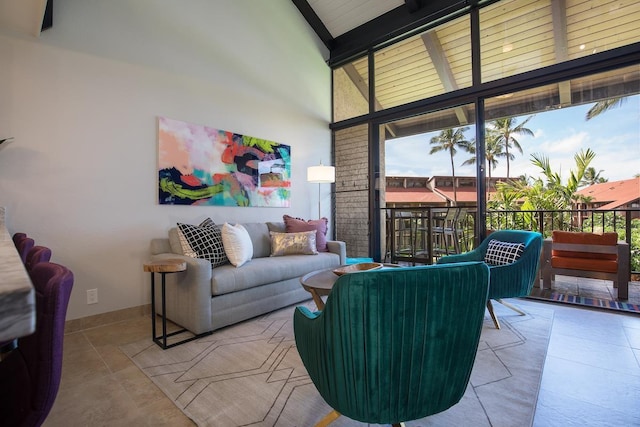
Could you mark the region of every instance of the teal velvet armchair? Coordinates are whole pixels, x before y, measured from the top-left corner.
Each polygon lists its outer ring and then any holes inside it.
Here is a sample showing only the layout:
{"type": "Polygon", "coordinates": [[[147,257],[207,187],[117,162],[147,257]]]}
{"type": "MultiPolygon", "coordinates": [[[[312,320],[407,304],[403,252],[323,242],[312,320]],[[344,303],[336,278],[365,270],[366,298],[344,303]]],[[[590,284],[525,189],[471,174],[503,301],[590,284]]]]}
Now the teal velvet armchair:
{"type": "Polygon", "coordinates": [[[441,257],[436,264],[444,264],[473,261],[484,261],[488,245],[491,240],[514,243],[524,243],[524,250],[516,261],[505,265],[490,265],[490,282],[487,306],[491,317],[497,329],[500,329],[500,324],[494,312],[491,300],[495,300],[515,311],[522,315],[526,314],[512,305],[505,302],[502,298],[522,297],[530,294],[538,272],[542,243],[542,237],[540,233],[520,230],[500,230],[492,233],[475,249],[465,253],[441,257]]]}
{"type": "Polygon", "coordinates": [[[483,262],[396,268],[346,274],[337,280],[322,312],[312,312],[304,307],[297,307],[294,316],[294,332],[298,351],[310,377],[322,397],[334,410],[316,425],[325,426],[341,415],[363,422],[396,425],[443,411],[456,404],[465,392],[474,362],[481,332],[488,289],[489,269],[483,262]]]}

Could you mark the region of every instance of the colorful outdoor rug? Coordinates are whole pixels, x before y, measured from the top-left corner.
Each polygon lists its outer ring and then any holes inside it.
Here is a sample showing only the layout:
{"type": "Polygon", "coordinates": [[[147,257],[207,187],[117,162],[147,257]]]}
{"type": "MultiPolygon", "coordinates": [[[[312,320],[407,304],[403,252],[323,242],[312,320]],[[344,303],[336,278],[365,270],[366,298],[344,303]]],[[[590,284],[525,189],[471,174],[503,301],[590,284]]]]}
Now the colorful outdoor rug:
{"type": "MultiPolygon", "coordinates": [[[[238,426],[271,427],[311,427],[330,411],[310,380],[296,350],[292,324],[293,306],[270,314],[222,329],[209,336],[163,351],[149,339],[125,345],[121,349],[179,408],[199,426],[232,427],[238,426]]],[[[533,420],[554,310],[527,305],[525,317],[506,308],[495,307],[503,329],[497,330],[486,315],[470,383],[461,401],[448,410],[430,417],[406,423],[407,427],[446,426],[501,427],[530,426],[533,420]]],[[[330,427],[365,427],[362,423],[341,416],[330,427]]],[[[314,303],[308,303],[309,309],[315,309],[314,303]]]]}
{"type": "Polygon", "coordinates": [[[542,290],[538,288],[534,288],[528,298],[538,300],[555,302],[597,308],[612,310],[622,311],[640,314],[640,304],[637,304],[625,302],[572,295],[564,294],[550,290],[542,290]]]}

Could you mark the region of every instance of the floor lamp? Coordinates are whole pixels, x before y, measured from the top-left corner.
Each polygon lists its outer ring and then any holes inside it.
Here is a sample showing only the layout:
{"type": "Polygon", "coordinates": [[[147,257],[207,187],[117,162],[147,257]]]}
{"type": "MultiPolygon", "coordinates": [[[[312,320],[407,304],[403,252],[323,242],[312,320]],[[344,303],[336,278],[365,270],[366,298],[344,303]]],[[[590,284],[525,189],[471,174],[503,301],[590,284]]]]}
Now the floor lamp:
{"type": "Polygon", "coordinates": [[[322,165],[321,163],[317,166],[312,166],[307,168],[307,181],[311,183],[318,183],[318,218],[321,218],[321,209],[320,188],[320,184],[325,183],[335,183],[335,167],[322,165]]]}

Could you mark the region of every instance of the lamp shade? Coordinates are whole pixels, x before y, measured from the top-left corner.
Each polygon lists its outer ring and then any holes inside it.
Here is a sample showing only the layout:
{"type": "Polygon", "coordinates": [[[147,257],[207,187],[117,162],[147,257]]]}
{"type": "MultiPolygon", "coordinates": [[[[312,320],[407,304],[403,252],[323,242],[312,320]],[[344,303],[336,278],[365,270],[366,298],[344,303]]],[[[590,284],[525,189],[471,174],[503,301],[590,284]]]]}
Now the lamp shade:
{"type": "Polygon", "coordinates": [[[313,183],[331,183],[335,182],[335,167],[331,166],[326,166],[322,164],[318,166],[312,166],[307,168],[307,181],[313,183]]]}

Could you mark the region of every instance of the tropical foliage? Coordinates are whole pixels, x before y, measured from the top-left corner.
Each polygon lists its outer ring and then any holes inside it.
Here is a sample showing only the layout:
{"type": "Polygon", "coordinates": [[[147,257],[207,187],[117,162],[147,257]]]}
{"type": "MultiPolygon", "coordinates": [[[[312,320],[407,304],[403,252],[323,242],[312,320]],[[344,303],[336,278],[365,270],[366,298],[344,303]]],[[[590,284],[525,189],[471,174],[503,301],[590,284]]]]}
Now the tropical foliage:
{"type": "Polygon", "coordinates": [[[596,172],[595,168],[589,166],[585,171],[584,176],[580,183],[580,187],[590,186],[595,184],[608,182],[608,179],[601,177],[602,170],[596,172]]]}
{"type": "MultiPolygon", "coordinates": [[[[626,219],[624,215],[620,215],[613,211],[608,211],[588,218],[583,222],[583,230],[592,230],[595,232],[617,232],[619,240],[627,240],[625,223],[626,219]]],[[[631,271],[640,271],[640,219],[636,218],[631,221],[631,241],[630,245],[631,253],[631,271]]]]}
{"type": "MultiPolygon", "coordinates": [[[[498,184],[496,193],[492,196],[488,203],[488,209],[510,211],[516,210],[527,211],[543,210],[548,211],[559,211],[571,209],[573,203],[581,200],[576,193],[589,165],[596,155],[591,149],[582,150],[574,156],[575,168],[570,171],[567,182],[563,183],[561,174],[553,170],[548,157],[541,154],[532,154],[531,162],[541,170],[543,177],[532,179],[528,178],[517,180],[511,180],[498,184]]],[[[551,218],[548,225],[554,228],[563,229],[562,224],[571,223],[571,218],[565,218],[561,214],[551,218]]],[[[533,215],[518,216],[520,221],[525,222],[519,225],[534,229],[539,228],[533,215]]],[[[506,216],[504,222],[498,225],[502,228],[514,225],[506,216]]],[[[492,227],[496,224],[487,224],[492,227]]]]}
{"type": "Polygon", "coordinates": [[[586,113],[586,120],[590,120],[607,111],[611,109],[616,108],[622,105],[626,101],[626,97],[617,97],[595,103],[593,107],[586,113]]]}

